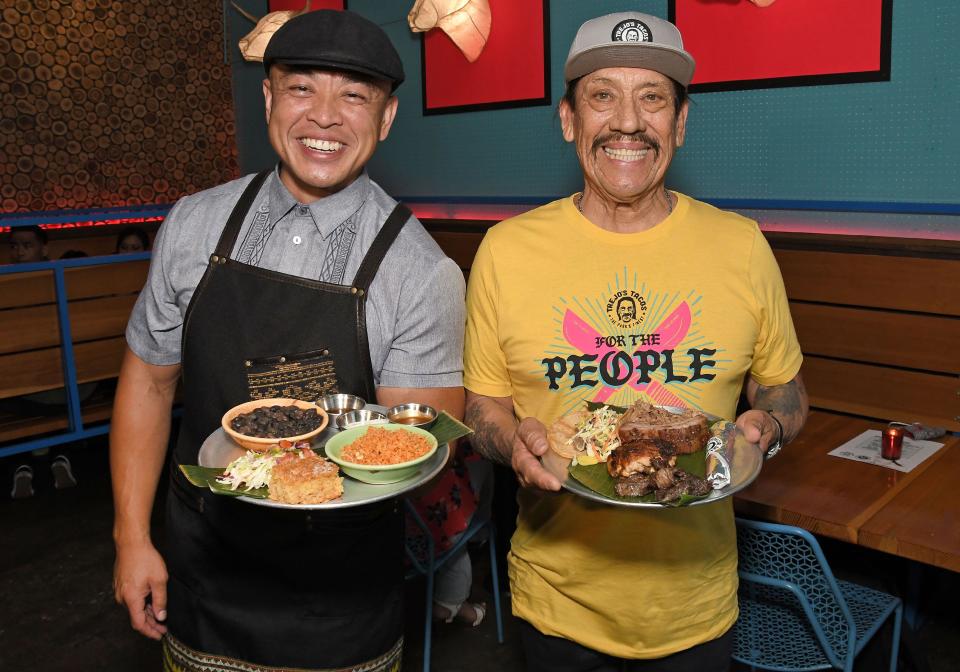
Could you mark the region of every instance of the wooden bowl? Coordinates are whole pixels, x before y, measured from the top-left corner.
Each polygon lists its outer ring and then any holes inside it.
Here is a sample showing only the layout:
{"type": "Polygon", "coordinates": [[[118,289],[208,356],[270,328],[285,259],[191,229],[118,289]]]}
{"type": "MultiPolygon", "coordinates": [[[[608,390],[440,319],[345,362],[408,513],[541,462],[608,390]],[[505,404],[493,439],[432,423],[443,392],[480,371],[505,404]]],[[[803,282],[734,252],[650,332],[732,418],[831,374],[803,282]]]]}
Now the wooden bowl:
{"type": "Polygon", "coordinates": [[[326,427],[329,421],[328,413],[314,403],[288,398],[272,398],[251,401],[240,404],[227,411],[222,417],[221,424],[224,431],[232,440],[245,449],[262,452],[283,440],[293,443],[300,441],[309,441],[320,434],[326,427]],[[230,426],[231,421],[238,416],[252,411],[257,408],[273,406],[290,406],[290,404],[299,408],[315,410],[321,418],[321,423],[316,429],[304,434],[271,438],[250,436],[239,433],[230,426]]]}

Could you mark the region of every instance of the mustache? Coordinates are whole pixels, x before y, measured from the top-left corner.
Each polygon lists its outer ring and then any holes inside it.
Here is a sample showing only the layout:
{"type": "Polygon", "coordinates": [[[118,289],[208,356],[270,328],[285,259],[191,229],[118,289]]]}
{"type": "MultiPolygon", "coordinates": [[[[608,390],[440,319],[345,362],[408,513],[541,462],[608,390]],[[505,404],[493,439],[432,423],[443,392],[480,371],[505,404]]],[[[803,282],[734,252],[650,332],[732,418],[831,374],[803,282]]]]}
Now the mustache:
{"type": "Polygon", "coordinates": [[[597,137],[594,141],[591,148],[592,152],[596,152],[605,144],[612,142],[641,142],[650,146],[657,156],[659,156],[661,149],[660,143],[654,138],[642,132],[632,134],[612,133],[608,133],[597,137]]]}

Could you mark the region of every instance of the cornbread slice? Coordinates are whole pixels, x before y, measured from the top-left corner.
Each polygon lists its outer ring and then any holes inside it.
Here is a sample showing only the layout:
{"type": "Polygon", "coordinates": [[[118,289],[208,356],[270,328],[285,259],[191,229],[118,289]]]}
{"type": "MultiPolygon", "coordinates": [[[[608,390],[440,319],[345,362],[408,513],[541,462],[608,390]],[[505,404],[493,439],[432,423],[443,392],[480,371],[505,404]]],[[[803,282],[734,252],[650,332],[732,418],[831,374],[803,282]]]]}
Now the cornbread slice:
{"type": "Polygon", "coordinates": [[[286,455],[273,467],[269,487],[270,498],[283,503],[292,504],[318,504],[338,498],[343,494],[343,480],[339,475],[339,466],[319,456],[309,449],[293,451],[286,455]]]}

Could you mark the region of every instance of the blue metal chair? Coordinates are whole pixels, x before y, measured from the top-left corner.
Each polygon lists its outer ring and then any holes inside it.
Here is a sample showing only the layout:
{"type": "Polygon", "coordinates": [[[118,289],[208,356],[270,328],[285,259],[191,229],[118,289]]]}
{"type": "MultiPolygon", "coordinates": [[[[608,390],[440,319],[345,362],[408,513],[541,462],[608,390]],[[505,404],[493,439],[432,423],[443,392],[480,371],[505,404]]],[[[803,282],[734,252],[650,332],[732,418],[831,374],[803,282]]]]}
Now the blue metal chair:
{"type": "Polygon", "coordinates": [[[902,615],[901,599],[885,593],[835,578],[816,539],[807,531],[794,527],[752,521],[737,518],[740,586],[739,592],[740,616],[735,628],[734,660],[765,670],[797,671],[831,669],[852,670],[854,659],[892,613],[894,617],[890,670],[894,672],[897,664],[902,615]]]}
{"type": "Polygon", "coordinates": [[[428,527],[409,500],[404,499],[404,505],[409,519],[420,529],[416,532],[408,530],[406,537],[405,551],[411,565],[406,575],[407,580],[422,574],[426,579],[426,609],[424,637],[423,672],[430,672],[431,656],[434,580],[434,573],[480,532],[486,530],[490,557],[494,605],[496,620],[498,643],[504,642],[501,610],[494,523],[490,518],[480,519],[476,516],[457,542],[443,553],[436,554],[434,541],[428,527]]]}

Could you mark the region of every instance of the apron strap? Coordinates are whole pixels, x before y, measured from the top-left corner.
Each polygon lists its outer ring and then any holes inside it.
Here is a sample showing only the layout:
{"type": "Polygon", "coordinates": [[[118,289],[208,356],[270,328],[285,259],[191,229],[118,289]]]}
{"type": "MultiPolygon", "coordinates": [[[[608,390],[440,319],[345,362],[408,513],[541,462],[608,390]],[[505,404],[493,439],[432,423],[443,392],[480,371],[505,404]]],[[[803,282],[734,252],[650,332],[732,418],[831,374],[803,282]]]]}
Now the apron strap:
{"type": "Polygon", "coordinates": [[[257,174],[250,182],[241,195],[229,217],[214,252],[214,256],[223,259],[229,258],[243,222],[250,207],[259,192],[262,185],[273,169],[267,169],[257,174]]]}
{"type": "Polygon", "coordinates": [[[398,203],[393,210],[371,245],[357,272],[353,282],[353,287],[367,293],[384,257],[405,224],[413,214],[404,204],[398,203]]]}

